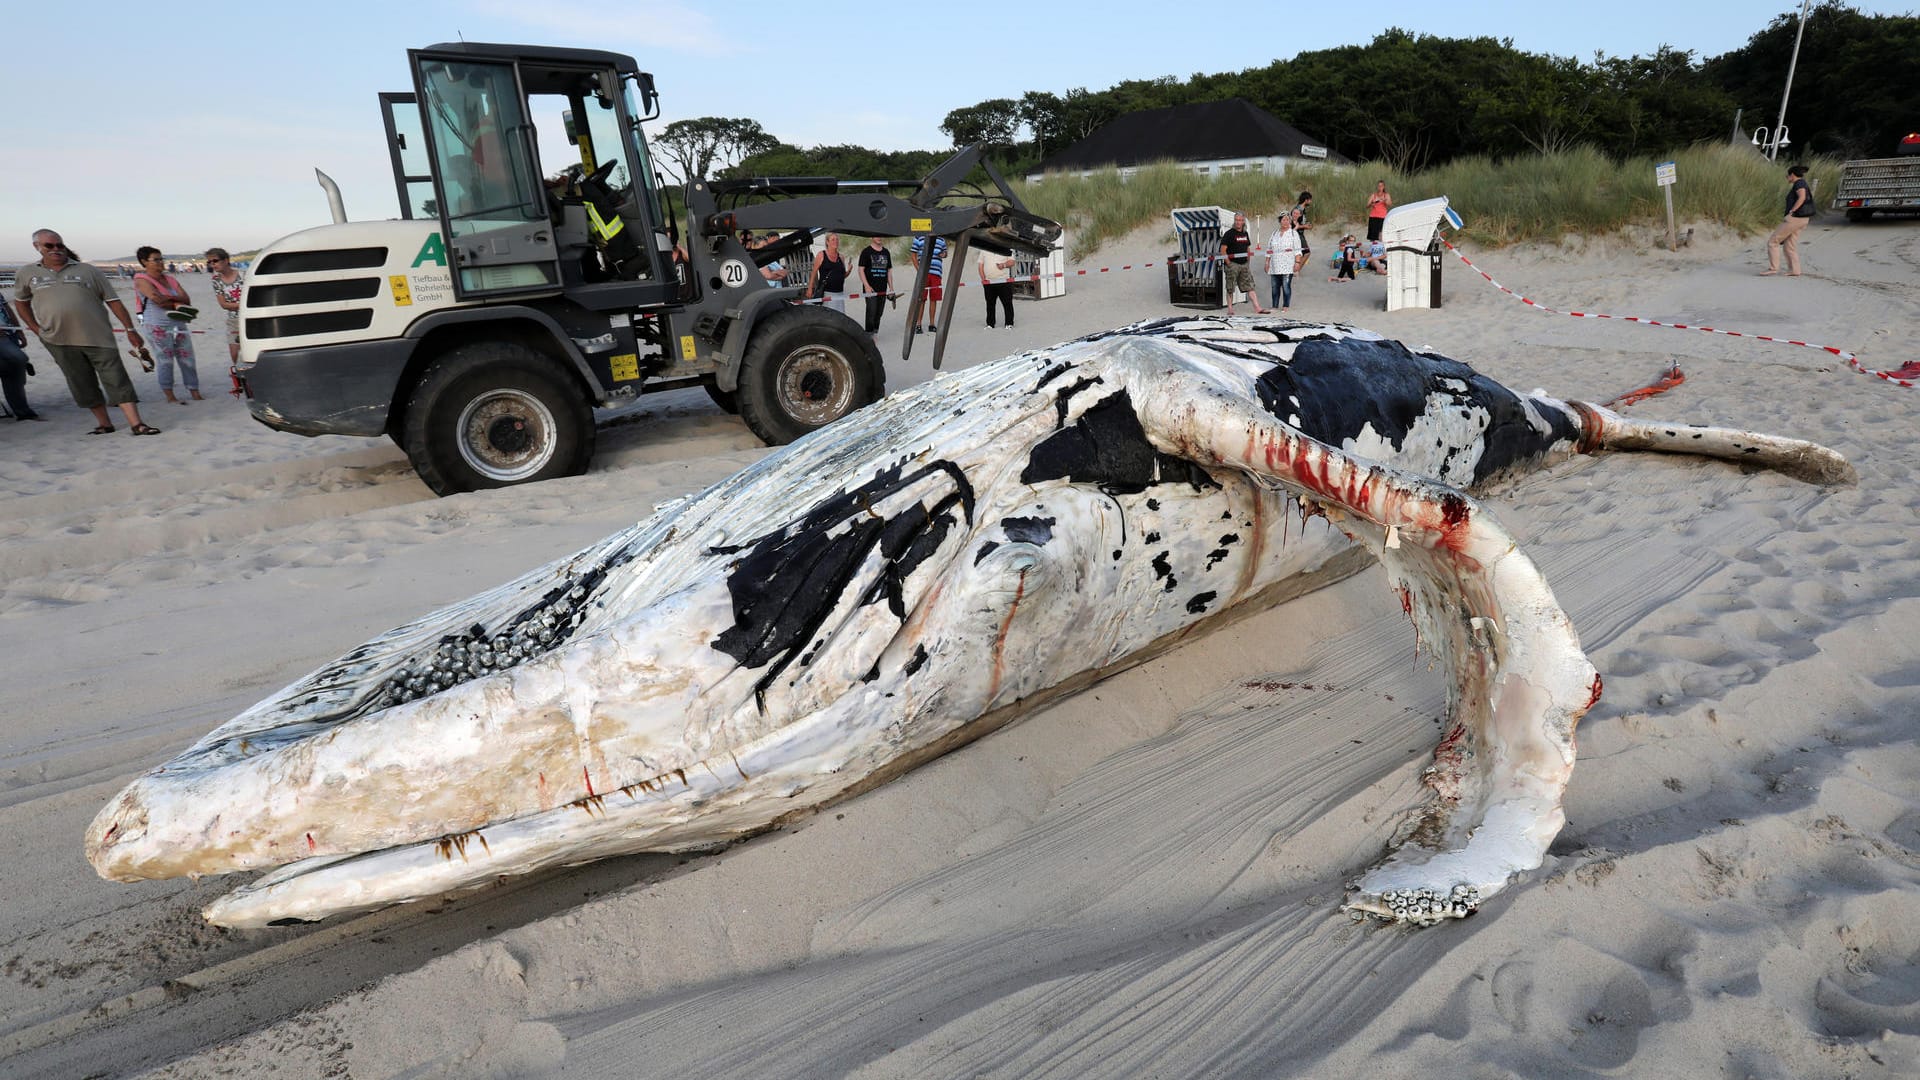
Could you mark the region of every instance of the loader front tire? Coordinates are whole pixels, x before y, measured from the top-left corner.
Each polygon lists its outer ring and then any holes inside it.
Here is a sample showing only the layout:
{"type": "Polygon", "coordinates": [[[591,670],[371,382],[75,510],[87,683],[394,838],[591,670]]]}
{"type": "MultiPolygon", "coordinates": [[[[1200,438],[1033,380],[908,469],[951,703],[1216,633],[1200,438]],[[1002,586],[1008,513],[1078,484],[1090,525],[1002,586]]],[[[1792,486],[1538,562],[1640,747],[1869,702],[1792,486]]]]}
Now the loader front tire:
{"type": "Polygon", "coordinates": [[[406,407],[402,446],[421,478],[439,495],[522,484],[585,472],[594,448],[595,434],[591,405],[560,366],[539,352],[518,342],[491,341],[463,344],[432,360],[416,384],[406,407]]]}
{"type": "Polygon", "coordinates": [[[783,445],[829,424],[885,395],[884,371],[877,345],[857,324],[842,313],[805,305],[788,307],[767,316],[754,329],[740,367],[737,396],[740,414],[749,428],[768,445],[783,445]]]}

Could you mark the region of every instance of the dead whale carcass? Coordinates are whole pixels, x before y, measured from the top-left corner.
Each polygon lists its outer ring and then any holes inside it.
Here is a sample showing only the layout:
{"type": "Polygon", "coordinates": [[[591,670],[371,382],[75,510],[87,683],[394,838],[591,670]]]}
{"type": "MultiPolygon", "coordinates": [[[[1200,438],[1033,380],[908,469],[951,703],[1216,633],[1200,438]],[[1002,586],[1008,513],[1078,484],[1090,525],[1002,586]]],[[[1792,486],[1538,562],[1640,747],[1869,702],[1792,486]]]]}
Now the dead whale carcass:
{"type": "Polygon", "coordinates": [[[1447,662],[1449,718],[1424,809],[1396,835],[1405,841],[1355,887],[1350,909],[1419,923],[1461,913],[1540,861],[1563,821],[1559,804],[1574,761],[1573,728],[1601,686],[1542,576],[1466,490],[1608,445],[1680,451],[1761,463],[1822,483],[1852,479],[1845,460],[1813,444],[1739,432],[1628,421],[1601,408],[1512,392],[1459,363],[1346,327],[1250,320],[1177,319],[1152,322],[988,364],[888,398],[587,549],[375,639],[248,710],[126,789],[91,824],[86,852],[103,877],[126,880],[282,866],[206,909],[216,924],[252,926],[380,906],[611,854],[712,847],[887,778],[1032,705],[1164,648],[1239,605],[1258,605],[1328,580],[1354,558],[1378,557],[1425,643],[1447,662]]]}

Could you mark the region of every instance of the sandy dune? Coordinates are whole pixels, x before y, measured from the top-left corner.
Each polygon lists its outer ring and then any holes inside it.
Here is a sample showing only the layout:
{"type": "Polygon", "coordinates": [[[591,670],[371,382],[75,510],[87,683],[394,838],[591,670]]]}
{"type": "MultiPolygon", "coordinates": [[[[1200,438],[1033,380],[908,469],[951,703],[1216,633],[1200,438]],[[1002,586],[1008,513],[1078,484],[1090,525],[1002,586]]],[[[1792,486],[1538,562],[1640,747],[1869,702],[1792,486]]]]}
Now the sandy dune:
{"type": "MultiPolygon", "coordinates": [[[[208,401],[170,407],[137,375],[159,438],[93,437],[38,347],[29,393],[51,424],[0,423],[0,633],[9,684],[1,742],[0,1075],[967,1077],[1577,1076],[1892,1077],[1920,1072],[1920,746],[1920,521],[1912,463],[1920,394],[1863,377],[1816,350],[1543,314],[1449,263],[1443,310],[1384,314],[1379,279],[1339,286],[1302,274],[1295,314],[1353,322],[1458,357],[1513,386],[1599,400],[1648,381],[1678,357],[1689,381],[1633,412],[1816,439],[1851,457],[1861,483],[1834,491],[1716,464],[1646,454],[1581,459],[1492,502],[1545,572],[1607,684],[1583,726],[1565,830],[1545,868],[1464,923],[1419,932],[1354,924],[1337,910],[1344,882],[1376,859],[1433,746],[1444,686],[1413,654],[1412,631],[1375,569],[1142,665],[863,797],[716,856],[634,856],[336,923],[249,933],[207,928],[197,910],[234,881],[104,883],[80,857],[82,828],[119,786],[251,703],[375,633],[584,545],[766,452],[698,392],[661,395],[608,419],[590,475],[506,492],[433,499],[389,442],[270,433],[224,393],[224,345],[201,345],[208,401]]],[[[1552,304],[1832,343],[1887,367],[1906,362],[1920,318],[1920,225],[1821,222],[1803,243],[1809,277],[1758,279],[1758,243],[1711,234],[1676,255],[1613,239],[1472,255],[1505,284],[1552,304]]],[[[960,366],[1171,310],[1159,269],[1072,279],[1066,298],[1017,305],[1018,329],[986,331],[967,289],[950,360],[960,366]]],[[[1090,259],[1090,268],[1160,258],[1169,245],[1149,231],[1090,259]]],[[[924,340],[912,363],[889,362],[890,386],[929,377],[924,340]]],[[[897,356],[903,315],[892,312],[881,344],[897,356]]]]}

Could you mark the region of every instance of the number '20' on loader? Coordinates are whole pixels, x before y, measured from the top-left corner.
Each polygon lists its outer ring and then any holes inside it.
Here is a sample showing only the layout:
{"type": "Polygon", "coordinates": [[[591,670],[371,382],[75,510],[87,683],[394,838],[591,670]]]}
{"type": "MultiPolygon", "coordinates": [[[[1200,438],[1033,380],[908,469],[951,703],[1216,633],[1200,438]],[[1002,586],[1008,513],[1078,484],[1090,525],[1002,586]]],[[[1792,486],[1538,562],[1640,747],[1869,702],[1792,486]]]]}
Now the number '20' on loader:
{"type": "MultiPolygon", "coordinates": [[[[335,222],[280,238],[257,254],[242,298],[239,376],[253,417],[278,431],[393,437],[430,488],[443,495],[582,473],[595,450],[594,408],[614,406],[644,392],[700,385],[769,445],[784,444],[883,396],[886,378],[879,350],[860,324],[837,310],[799,302],[801,289],[768,286],[758,268],[807,248],[816,233],[944,237],[954,264],[963,264],[968,246],[1044,254],[1060,233],[1059,224],[1028,213],[998,173],[970,146],[920,181],[769,177],[715,181],[691,177],[684,189],[685,237],[667,211],[640,124],[659,115],[654,81],[628,56],[605,51],[449,42],[409,52],[415,91],[381,95],[402,219],[348,223],[336,187],[323,175],[335,222]],[[552,180],[543,169],[535,116],[564,129],[570,148],[552,180]],[[953,194],[977,162],[998,191],[965,197],[953,194]],[[750,251],[736,237],[746,230],[781,230],[778,241],[750,251]]],[[[921,260],[901,354],[911,351],[929,260],[921,260]]],[[[954,306],[950,290],[933,347],[938,368],[954,306]]]]}

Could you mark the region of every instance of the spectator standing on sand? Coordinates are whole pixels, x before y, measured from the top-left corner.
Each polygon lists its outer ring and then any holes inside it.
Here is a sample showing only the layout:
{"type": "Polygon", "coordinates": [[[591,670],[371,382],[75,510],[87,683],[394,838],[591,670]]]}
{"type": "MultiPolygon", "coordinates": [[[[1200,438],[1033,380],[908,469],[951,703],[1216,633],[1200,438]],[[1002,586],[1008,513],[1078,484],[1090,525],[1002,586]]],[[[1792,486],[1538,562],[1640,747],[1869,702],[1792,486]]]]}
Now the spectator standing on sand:
{"type": "Polygon", "coordinates": [[[811,299],[823,301],[823,306],[844,312],[846,304],[846,294],[847,265],[840,253],[838,234],[828,233],[825,238],[823,251],[816,256],[811,270],[807,295],[811,299]]]}
{"type": "Polygon", "coordinates": [[[1368,198],[1368,221],[1366,237],[1368,241],[1381,241],[1384,220],[1393,203],[1392,197],[1388,192],[1386,180],[1382,179],[1377,182],[1376,189],[1368,198]]]}
{"type": "Polygon", "coordinates": [[[1290,309],[1294,274],[1299,253],[1300,239],[1293,227],[1294,217],[1291,211],[1282,212],[1275,230],[1270,237],[1267,248],[1268,272],[1271,278],[1271,297],[1270,306],[1284,313],[1290,309]]]}
{"type": "MultiPolygon", "coordinates": [[[[944,298],[942,284],[947,244],[945,238],[920,236],[913,239],[910,249],[910,257],[917,281],[922,258],[929,259],[924,300],[924,319],[926,332],[933,332],[936,328],[938,306],[944,298]]],[[[921,328],[916,324],[915,333],[921,332],[921,328]]]]}
{"type": "Polygon", "coordinates": [[[230,377],[233,383],[230,393],[236,396],[242,395],[236,368],[239,349],[239,307],[244,284],[244,274],[233,266],[231,257],[225,248],[215,247],[208,249],[204,257],[211,277],[216,300],[225,313],[225,327],[230,359],[230,377]]]}
{"type": "Polygon", "coordinates": [[[1235,213],[1232,227],[1221,234],[1221,251],[1227,315],[1233,315],[1233,296],[1236,291],[1245,292],[1254,306],[1256,314],[1265,314],[1268,310],[1260,305],[1250,263],[1251,238],[1247,230],[1245,214],[1235,213]]]}
{"type": "Polygon", "coordinates": [[[886,305],[891,298],[891,254],[880,237],[871,237],[867,247],[862,250],[857,260],[866,293],[864,327],[869,334],[877,334],[886,305]]]}
{"type": "Polygon", "coordinates": [[[26,336],[20,329],[10,306],[0,302],[0,390],[8,410],[16,421],[46,420],[32,409],[25,395],[25,380],[35,372],[25,352],[26,336]]]}
{"type": "Polygon", "coordinates": [[[1801,271],[1798,254],[1798,237],[1815,213],[1815,208],[1811,190],[1805,179],[1808,168],[1804,165],[1793,165],[1786,171],[1790,185],[1786,199],[1784,220],[1767,239],[1768,268],[1760,276],[1772,276],[1780,271],[1780,253],[1784,251],[1788,276],[1801,276],[1801,271]]]}
{"type": "Polygon", "coordinates": [[[119,355],[106,314],[110,311],[124,325],[130,343],[139,346],[142,340],[132,318],[104,273],[78,259],[54,230],[42,229],[32,234],[33,247],[41,253],[41,260],[18,269],[14,296],[16,310],[29,331],[38,336],[61,369],[76,404],[93,412],[97,424],[89,434],[113,433],[106,404],[118,405],[135,435],[158,435],[160,430],[144,423],[137,407],[137,395],[119,355]]]}
{"type": "Polygon", "coordinates": [[[1001,255],[982,250],[978,255],[976,262],[984,297],[986,310],[986,328],[995,328],[995,305],[997,300],[1003,310],[1005,326],[1011,330],[1014,326],[1012,271],[1015,261],[1011,255],[1001,255]]]}
{"type": "Polygon", "coordinates": [[[136,258],[143,268],[134,281],[139,316],[158,366],[157,378],[166,402],[185,405],[174,393],[175,369],[177,365],[180,381],[194,400],[202,400],[188,321],[198,312],[189,305],[186,290],[173,275],[159,249],[143,245],[136,251],[136,258]]]}
{"type": "Polygon", "coordinates": [[[1296,273],[1306,264],[1311,254],[1311,247],[1307,234],[1310,227],[1308,215],[1313,199],[1311,191],[1300,191],[1293,213],[1294,227],[1299,239],[1300,250],[1296,260],[1296,273]]]}

